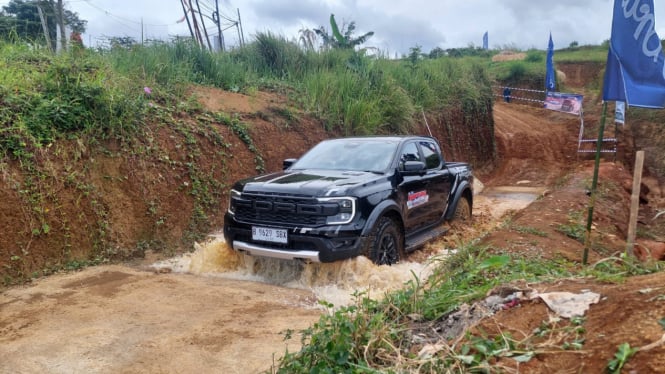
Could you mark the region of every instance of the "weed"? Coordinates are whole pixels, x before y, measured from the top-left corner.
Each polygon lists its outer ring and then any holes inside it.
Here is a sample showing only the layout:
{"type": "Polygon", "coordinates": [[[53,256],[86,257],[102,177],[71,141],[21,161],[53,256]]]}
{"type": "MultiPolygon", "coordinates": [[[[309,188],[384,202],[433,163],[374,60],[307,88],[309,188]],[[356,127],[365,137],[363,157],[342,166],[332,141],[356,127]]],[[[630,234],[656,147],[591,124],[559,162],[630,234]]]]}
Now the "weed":
{"type": "Polygon", "coordinates": [[[523,234],[529,234],[538,236],[543,237],[548,237],[547,233],[541,230],[532,227],[515,225],[510,227],[513,229],[513,230],[523,234]]]}
{"type": "Polygon", "coordinates": [[[584,226],[583,217],[584,211],[575,211],[568,214],[568,222],[565,224],[559,224],[556,230],[562,233],[568,237],[576,240],[582,243],[584,243],[586,232],[586,227],[584,226]]]}
{"type": "Polygon", "coordinates": [[[607,367],[608,371],[613,374],[617,374],[621,373],[621,370],[626,363],[638,350],[637,348],[631,348],[628,343],[622,343],[618,348],[615,354],[613,359],[608,362],[607,367]]]}

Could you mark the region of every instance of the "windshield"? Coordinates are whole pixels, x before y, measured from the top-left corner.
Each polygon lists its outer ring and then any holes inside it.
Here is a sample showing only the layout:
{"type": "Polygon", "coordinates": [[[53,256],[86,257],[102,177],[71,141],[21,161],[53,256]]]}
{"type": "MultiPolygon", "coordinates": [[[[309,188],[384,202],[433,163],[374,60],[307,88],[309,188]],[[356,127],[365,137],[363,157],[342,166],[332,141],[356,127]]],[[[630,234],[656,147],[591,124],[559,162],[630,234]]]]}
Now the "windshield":
{"type": "Polygon", "coordinates": [[[324,141],[318,144],[298,160],[292,167],[292,169],[317,169],[383,172],[389,167],[398,145],[398,141],[385,139],[337,139],[324,141]]]}

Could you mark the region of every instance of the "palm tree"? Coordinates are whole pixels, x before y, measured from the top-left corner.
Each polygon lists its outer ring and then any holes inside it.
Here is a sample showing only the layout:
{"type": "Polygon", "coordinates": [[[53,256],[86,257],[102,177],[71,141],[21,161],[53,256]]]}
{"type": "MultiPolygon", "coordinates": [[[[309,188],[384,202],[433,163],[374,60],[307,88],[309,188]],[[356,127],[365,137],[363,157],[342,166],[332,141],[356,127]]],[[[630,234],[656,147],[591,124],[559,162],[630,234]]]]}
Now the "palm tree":
{"type": "Polygon", "coordinates": [[[345,30],[343,25],[341,32],[335,19],[334,14],[331,14],[330,19],[330,23],[332,31],[332,35],[328,34],[326,29],[322,26],[318,29],[314,29],[314,32],[322,39],[324,46],[332,48],[347,49],[353,49],[357,46],[366,42],[375,33],[372,31],[368,32],[361,36],[353,38],[353,34],[356,27],[355,22],[350,22],[345,30]]]}

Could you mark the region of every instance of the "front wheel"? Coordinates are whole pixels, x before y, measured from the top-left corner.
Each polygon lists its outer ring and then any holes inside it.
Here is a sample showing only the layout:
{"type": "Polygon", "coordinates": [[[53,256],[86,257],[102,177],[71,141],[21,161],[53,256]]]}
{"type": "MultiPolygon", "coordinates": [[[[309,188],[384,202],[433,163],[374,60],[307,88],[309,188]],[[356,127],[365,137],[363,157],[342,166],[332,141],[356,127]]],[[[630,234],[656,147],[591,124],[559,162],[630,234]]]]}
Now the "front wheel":
{"type": "Polygon", "coordinates": [[[377,265],[391,265],[397,263],[403,254],[403,248],[402,234],[394,220],[387,217],[382,217],[375,226],[368,240],[368,244],[365,253],[366,256],[377,265]]]}

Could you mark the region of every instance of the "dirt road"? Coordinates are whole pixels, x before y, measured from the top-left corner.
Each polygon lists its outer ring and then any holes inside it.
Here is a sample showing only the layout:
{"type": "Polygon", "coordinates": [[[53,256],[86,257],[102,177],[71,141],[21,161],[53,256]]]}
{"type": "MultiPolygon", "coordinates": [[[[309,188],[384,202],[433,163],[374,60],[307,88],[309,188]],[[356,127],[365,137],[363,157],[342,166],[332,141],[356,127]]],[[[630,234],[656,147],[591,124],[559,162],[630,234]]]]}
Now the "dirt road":
{"type": "Polygon", "coordinates": [[[296,349],[283,342],[283,330],[304,328],[319,317],[312,293],[264,284],[182,274],[163,274],[139,270],[124,266],[100,266],[69,274],[43,279],[28,287],[9,290],[0,297],[0,373],[136,373],[143,372],[156,373],[205,372],[248,373],[268,369],[274,353],[281,354],[287,348],[296,349]]]}

